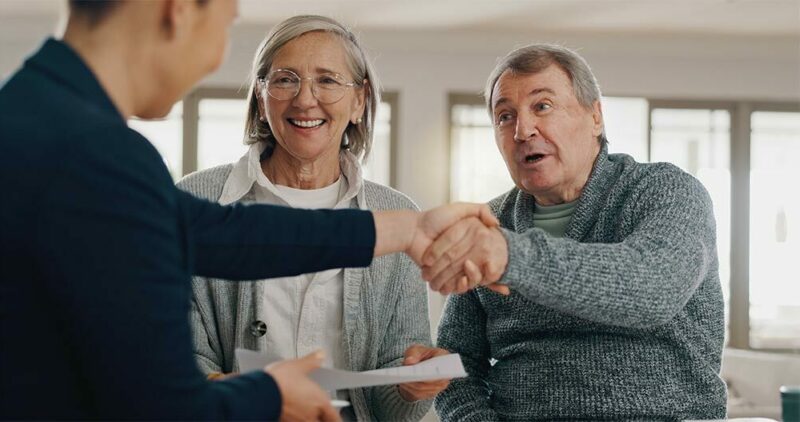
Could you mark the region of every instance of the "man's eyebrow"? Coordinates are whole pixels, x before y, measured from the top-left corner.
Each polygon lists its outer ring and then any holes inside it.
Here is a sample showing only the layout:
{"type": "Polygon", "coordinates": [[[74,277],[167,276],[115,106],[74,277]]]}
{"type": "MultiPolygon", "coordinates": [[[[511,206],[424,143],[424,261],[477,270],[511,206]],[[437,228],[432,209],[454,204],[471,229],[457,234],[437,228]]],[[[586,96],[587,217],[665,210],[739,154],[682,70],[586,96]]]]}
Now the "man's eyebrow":
{"type": "MultiPolygon", "coordinates": [[[[555,91],[550,88],[545,87],[543,88],[537,88],[531,91],[527,96],[534,96],[543,93],[548,93],[552,95],[556,95],[555,91]]],[[[494,101],[492,105],[493,109],[499,106],[509,102],[509,100],[505,97],[499,97],[494,101]]]]}
{"type": "Polygon", "coordinates": [[[529,96],[537,95],[544,92],[549,93],[553,95],[555,95],[555,91],[549,88],[545,87],[543,88],[538,88],[531,91],[528,95],[529,96]]]}

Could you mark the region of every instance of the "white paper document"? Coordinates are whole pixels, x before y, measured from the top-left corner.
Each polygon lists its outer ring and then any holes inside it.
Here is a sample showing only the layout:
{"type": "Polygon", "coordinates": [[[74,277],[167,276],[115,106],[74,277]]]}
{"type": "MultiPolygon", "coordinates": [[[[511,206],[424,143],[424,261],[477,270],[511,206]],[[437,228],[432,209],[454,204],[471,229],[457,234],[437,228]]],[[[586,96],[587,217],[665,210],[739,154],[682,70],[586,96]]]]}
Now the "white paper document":
{"type": "MultiPolygon", "coordinates": [[[[397,367],[359,372],[328,368],[320,368],[311,373],[310,378],[319,384],[323,390],[336,390],[431,380],[459,378],[467,376],[458,354],[449,354],[430,359],[414,365],[397,367]]],[[[236,349],[235,353],[240,372],[246,372],[254,370],[261,370],[267,365],[271,363],[264,354],[244,349],[236,349]]]]}

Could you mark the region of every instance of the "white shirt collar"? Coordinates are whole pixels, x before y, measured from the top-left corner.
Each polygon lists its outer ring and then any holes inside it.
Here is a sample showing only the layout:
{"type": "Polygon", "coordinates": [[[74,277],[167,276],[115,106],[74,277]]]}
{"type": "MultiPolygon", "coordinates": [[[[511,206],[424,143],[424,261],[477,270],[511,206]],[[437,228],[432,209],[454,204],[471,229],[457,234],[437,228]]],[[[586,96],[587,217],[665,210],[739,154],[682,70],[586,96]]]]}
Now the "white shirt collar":
{"type": "MultiPolygon", "coordinates": [[[[231,172],[227,178],[218,202],[223,205],[228,205],[240,200],[251,191],[256,183],[279,197],[279,193],[275,186],[263,173],[260,162],[260,158],[266,146],[264,143],[259,142],[251,145],[246,153],[235,163],[231,172]]],[[[367,209],[363,193],[363,181],[361,167],[356,156],[349,151],[343,150],[340,154],[340,165],[343,175],[347,181],[348,188],[342,199],[347,200],[355,198],[360,209],[367,209]]]]}

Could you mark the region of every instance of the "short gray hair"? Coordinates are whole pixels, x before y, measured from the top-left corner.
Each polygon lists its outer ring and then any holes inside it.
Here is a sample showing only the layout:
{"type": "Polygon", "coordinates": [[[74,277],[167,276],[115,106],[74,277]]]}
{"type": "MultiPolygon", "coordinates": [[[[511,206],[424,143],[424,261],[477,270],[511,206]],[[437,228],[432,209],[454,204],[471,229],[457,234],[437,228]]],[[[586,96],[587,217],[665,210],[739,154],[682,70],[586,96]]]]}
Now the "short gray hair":
{"type": "MultiPolygon", "coordinates": [[[[501,75],[508,70],[516,73],[527,74],[536,74],[555,64],[564,71],[571,80],[574,94],[581,105],[587,109],[591,109],[595,101],[601,101],[601,91],[598,83],[588,63],[577,52],[562,46],[551,44],[533,44],[514,50],[500,60],[489,76],[484,91],[484,95],[488,111],[491,117],[493,112],[491,103],[494,88],[501,75]]],[[[607,143],[605,128],[597,139],[602,145],[607,143]]]]}
{"type": "Polygon", "coordinates": [[[270,70],[274,59],[281,48],[289,42],[309,32],[324,32],[334,34],[342,40],[347,55],[346,60],[351,76],[358,87],[365,89],[365,109],[360,122],[356,124],[349,123],[343,135],[343,148],[346,140],[347,148],[358,157],[367,157],[371,148],[377,107],[380,102],[380,85],[374,70],[356,36],[351,31],[335,20],[327,17],[314,15],[299,15],[287,19],[275,26],[268,34],[259,47],[254,59],[249,80],[248,108],[245,126],[245,145],[260,142],[266,142],[269,155],[275,146],[275,140],[268,122],[259,121],[258,100],[255,92],[257,78],[265,76],[270,70]],[[364,87],[363,80],[368,81],[364,87]]]}

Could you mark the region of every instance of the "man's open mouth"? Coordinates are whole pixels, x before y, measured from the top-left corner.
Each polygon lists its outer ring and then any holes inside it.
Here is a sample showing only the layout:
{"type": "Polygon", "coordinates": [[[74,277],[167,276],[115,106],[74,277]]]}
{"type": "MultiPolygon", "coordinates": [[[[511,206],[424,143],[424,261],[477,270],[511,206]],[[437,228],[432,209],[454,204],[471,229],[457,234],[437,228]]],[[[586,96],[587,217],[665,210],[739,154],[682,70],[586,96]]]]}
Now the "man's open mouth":
{"type": "Polygon", "coordinates": [[[531,154],[526,156],[525,159],[526,163],[533,163],[537,162],[546,157],[544,154],[540,154],[536,153],[538,154],[531,154]]]}

